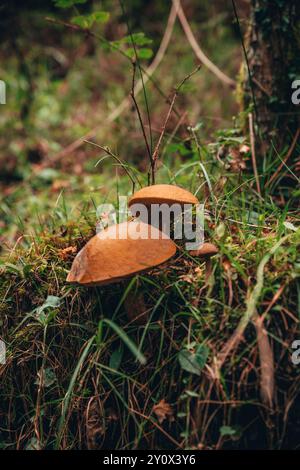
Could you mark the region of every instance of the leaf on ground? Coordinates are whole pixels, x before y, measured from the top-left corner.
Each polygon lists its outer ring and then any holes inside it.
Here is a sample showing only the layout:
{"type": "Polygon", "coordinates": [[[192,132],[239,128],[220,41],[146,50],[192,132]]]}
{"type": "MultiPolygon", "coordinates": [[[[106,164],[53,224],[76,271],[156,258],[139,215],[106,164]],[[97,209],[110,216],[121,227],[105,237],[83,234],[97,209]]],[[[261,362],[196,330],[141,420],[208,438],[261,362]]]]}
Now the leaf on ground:
{"type": "Polygon", "coordinates": [[[166,399],[162,399],[157,404],[153,406],[152,410],[156,415],[160,424],[167,418],[171,421],[175,420],[174,419],[173,412],[171,405],[164,400],[166,399]]]}
{"type": "Polygon", "coordinates": [[[59,250],[58,254],[61,259],[66,260],[72,255],[77,253],[77,247],[75,246],[70,246],[63,249],[59,250]]]}
{"type": "Polygon", "coordinates": [[[61,303],[61,299],[60,298],[56,296],[48,295],[48,296],[43,304],[39,307],[38,307],[33,311],[40,322],[45,325],[46,324],[50,322],[53,317],[52,313],[46,314],[45,312],[48,308],[53,309],[55,309],[59,307],[61,303]]]}
{"type": "Polygon", "coordinates": [[[39,376],[38,377],[35,382],[35,384],[39,385],[40,381],[41,381],[44,387],[48,387],[55,383],[56,381],[56,376],[54,371],[50,368],[46,368],[44,369],[40,369],[37,374],[39,376]]]}
{"type": "Polygon", "coordinates": [[[233,439],[239,439],[239,438],[241,435],[241,431],[239,427],[237,426],[229,426],[225,425],[220,427],[220,435],[223,437],[227,436],[233,439]]]}
{"type": "Polygon", "coordinates": [[[184,349],[180,351],[178,357],[181,368],[186,371],[197,375],[201,375],[201,372],[207,361],[209,354],[209,348],[205,345],[198,345],[194,350],[184,349]]]}

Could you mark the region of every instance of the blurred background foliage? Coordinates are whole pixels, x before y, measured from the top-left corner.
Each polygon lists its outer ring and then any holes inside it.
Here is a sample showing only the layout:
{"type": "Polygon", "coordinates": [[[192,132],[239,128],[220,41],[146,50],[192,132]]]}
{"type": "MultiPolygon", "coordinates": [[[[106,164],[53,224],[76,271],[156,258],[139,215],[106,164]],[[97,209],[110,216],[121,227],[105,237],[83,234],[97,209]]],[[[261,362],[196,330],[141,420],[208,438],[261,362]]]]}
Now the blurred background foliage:
{"type": "MultiPolygon", "coordinates": [[[[60,151],[95,127],[94,140],[102,145],[107,145],[123,160],[135,165],[138,170],[145,171],[147,164],[145,145],[134,107],[125,110],[115,122],[106,123],[107,117],[131,91],[132,66],[130,61],[115,49],[111,49],[107,44],[125,39],[128,34],[127,16],[133,33],[142,33],[147,40],[144,49],[152,51],[152,57],[141,59],[143,68],[150,64],[157,52],[167,23],[171,2],[133,0],[124,2],[125,16],[118,0],[80,2],[68,8],[58,8],[69,3],[49,1],[3,2],[0,8],[0,78],[7,83],[7,105],[1,106],[0,123],[2,132],[0,136],[1,232],[6,241],[13,242],[24,229],[34,227],[40,218],[48,217],[60,204],[62,197],[72,207],[76,201],[90,201],[93,197],[97,205],[105,194],[115,198],[116,188],[116,170],[121,177],[124,171],[113,166],[110,159],[95,166],[103,152],[87,144],[60,157],[60,151]],[[70,22],[79,17],[86,18],[96,11],[107,12],[110,17],[94,22],[92,29],[102,40],[64,26],[58,21],[70,22]],[[50,23],[49,18],[58,20],[50,23]]],[[[242,58],[241,47],[230,3],[221,0],[196,2],[188,0],[184,5],[187,18],[194,33],[208,57],[233,79],[238,74],[242,58]]],[[[199,127],[199,140],[208,144],[217,130],[233,126],[238,109],[236,95],[203,66],[186,84],[176,103],[181,114],[188,109],[188,122],[199,127]]],[[[182,79],[195,68],[198,63],[177,19],[168,49],[154,76],[155,86],[149,81],[146,86],[150,112],[153,138],[157,139],[169,106],[166,99],[182,79]]],[[[176,169],[181,162],[192,157],[186,127],[181,126],[164,155],[164,164],[176,169]]],[[[174,115],[169,122],[167,132],[172,133],[179,119],[174,115]]],[[[246,1],[239,5],[241,15],[246,15],[249,8],[246,1]]],[[[146,112],[141,92],[138,99],[141,110],[146,112]]],[[[125,195],[131,186],[122,181],[125,195]]],[[[160,169],[161,180],[166,177],[160,169]]]]}

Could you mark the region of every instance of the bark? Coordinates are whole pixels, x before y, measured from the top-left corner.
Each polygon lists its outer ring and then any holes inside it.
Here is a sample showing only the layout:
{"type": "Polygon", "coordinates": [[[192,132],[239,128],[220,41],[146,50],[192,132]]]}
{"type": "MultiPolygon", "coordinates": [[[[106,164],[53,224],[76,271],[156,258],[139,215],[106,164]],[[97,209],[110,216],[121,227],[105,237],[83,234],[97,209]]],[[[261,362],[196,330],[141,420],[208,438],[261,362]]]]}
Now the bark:
{"type": "Polygon", "coordinates": [[[299,125],[299,107],[292,103],[292,82],[300,77],[300,0],[252,0],[251,17],[250,25],[247,35],[246,46],[250,72],[252,80],[252,93],[249,83],[249,76],[244,79],[244,106],[248,107],[253,93],[255,97],[254,116],[260,138],[257,143],[258,147],[258,156],[265,152],[270,145],[271,139],[275,142],[279,150],[291,140],[299,125]]]}

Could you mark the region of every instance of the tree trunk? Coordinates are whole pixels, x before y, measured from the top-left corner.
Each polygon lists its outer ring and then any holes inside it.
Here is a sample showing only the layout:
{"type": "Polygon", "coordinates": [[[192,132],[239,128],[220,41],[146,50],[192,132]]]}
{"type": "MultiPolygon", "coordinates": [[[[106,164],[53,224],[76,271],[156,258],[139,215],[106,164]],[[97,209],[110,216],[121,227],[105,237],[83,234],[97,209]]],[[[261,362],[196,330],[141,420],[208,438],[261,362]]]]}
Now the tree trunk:
{"type": "Polygon", "coordinates": [[[293,81],[300,78],[300,0],[252,0],[251,17],[250,27],[247,34],[246,44],[252,87],[250,87],[249,76],[244,82],[244,106],[248,108],[254,97],[254,107],[253,112],[258,135],[257,142],[257,154],[258,160],[270,146],[271,139],[279,152],[292,139],[299,125],[299,118],[300,110],[292,101],[293,90],[292,85],[293,81]]]}

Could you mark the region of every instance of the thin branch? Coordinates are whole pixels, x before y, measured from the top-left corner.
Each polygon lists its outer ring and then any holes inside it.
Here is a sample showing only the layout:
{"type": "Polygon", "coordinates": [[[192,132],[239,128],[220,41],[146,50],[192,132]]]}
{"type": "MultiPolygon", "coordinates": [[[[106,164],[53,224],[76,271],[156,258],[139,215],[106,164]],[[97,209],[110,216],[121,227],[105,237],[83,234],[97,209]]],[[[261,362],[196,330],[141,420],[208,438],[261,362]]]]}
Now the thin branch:
{"type": "Polygon", "coordinates": [[[195,54],[200,61],[225,84],[231,86],[229,87],[236,88],[236,82],[220,70],[204,53],[200,47],[192,31],[182,8],[179,0],[172,0],[174,5],[177,7],[177,15],[180,21],[185,34],[195,54]]]}
{"type": "Polygon", "coordinates": [[[175,89],[175,91],[165,120],[162,129],[161,133],[152,156],[153,165],[151,166],[152,174],[152,184],[154,184],[155,180],[155,176],[156,162],[158,158],[158,154],[159,150],[163,137],[165,133],[166,127],[172,112],[175,102],[176,99],[179,93],[180,89],[189,78],[201,69],[201,63],[197,68],[185,77],[175,89]]]}
{"type": "Polygon", "coordinates": [[[135,43],[133,38],[132,31],[130,27],[129,20],[128,20],[124,5],[122,0],[118,0],[121,7],[126,23],[127,27],[131,40],[132,45],[134,50],[135,58],[135,62],[137,65],[139,69],[141,79],[144,98],[145,103],[148,122],[149,126],[150,146],[150,151],[152,154],[152,135],[151,120],[149,107],[147,95],[145,86],[144,81],[142,69],[140,63],[137,52],[135,43]]]}
{"type": "Polygon", "coordinates": [[[132,408],[128,407],[128,411],[134,413],[147,420],[166,436],[178,449],[182,448],[182,445],[178,442],[169,434],[160,426],[156,422],[151,416],[148,416],[132,408]]]}
{"type": "Polygon", "coordinates": [[[257,168],[256,158],[255,145],[254,124],[253,126],[253,116],[250,112],[248,116],[249,120],[249,127],[250,139],[251,153],[253,169],[256,182],[257,190],[260,196],[261,196],[261,191],[258,173],[257,168]]]}
{"type": "Polygon", "coordinates": [[[85,143],[87,143],[93,145],[102,150],[108,155],[115,159],[124,169],[126,173],[130,179],[132,183],[133,187],[133,191],[134,193],[135,186],[135,182],[131,174],[126,167],[126,166],[119,157],[112,152],[109,148],[110,147],[104,147],[94,142],[87,140],[82,141],[85,143]]]}
{"type": "MultiPolygon", "coordinates": [[[[132,85],[131,92],[130,94],[135,106],[138,116],[143,135],[147,150],[147,151],[149,158],[150,163],[152,166],[152,156],[148,141],[146,134],[144,125],[142,119],[139,107],[135,97],[134,91],[135,87],[135,82],[136,66],[136,62],[133,62],[133,68],[132,85]]],[[[150,127],[150,122],[149,125],[150,127]]]]}
{"type": "Polygon", "coordinates": [[[284,158],[276,171],[272,176],[267,182],[265,186],[266,187],[267,187],[276,179],[282,168],[287,162],[291,156],[294,150],[298,140],[300,133],[300,128],[298,128],[296,132],[290,147],[285,158],[284,158]]]}

